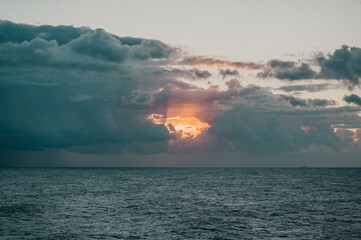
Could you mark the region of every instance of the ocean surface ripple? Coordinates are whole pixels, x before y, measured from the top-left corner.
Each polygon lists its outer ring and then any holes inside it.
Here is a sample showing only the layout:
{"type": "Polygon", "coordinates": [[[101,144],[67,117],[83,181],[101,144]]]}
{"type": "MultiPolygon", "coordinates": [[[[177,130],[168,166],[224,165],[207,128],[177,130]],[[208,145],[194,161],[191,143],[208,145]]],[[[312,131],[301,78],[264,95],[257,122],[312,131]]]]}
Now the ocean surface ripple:
{"type": "Polygon", "coordinates": [[[156,168],[62,169],[0,169],[0,239],[281,239],[361,239],[361,169],[263,168],[156,168]]]}

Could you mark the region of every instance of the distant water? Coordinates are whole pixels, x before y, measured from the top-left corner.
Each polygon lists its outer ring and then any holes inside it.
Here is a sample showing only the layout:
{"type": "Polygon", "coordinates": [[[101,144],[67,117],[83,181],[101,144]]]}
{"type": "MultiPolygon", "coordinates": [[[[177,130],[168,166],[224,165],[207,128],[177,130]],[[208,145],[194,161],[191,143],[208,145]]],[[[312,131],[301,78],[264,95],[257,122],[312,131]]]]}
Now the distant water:
{"type": "Polygon", "coordinates": [[[116,169],[0,169],[0,239],[276,239],[280,238],[293,239],[361,239],[361,169],[231,169],[209,168],[120,168],[116,169]]]}

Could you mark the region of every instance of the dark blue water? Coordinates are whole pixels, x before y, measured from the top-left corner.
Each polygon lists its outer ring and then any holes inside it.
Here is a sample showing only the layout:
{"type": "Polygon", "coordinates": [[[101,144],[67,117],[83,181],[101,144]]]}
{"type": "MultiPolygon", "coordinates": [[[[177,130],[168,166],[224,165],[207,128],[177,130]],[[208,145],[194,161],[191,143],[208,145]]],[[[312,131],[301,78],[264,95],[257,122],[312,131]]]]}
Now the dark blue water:
{"type": "Polygon", "coordinates": [[[276,239],[280,238],[293,239],[361,239],[361,169],[261,169],[151,168],[123,168],[119,169],[0,169],[0,239],[276,239]]]}

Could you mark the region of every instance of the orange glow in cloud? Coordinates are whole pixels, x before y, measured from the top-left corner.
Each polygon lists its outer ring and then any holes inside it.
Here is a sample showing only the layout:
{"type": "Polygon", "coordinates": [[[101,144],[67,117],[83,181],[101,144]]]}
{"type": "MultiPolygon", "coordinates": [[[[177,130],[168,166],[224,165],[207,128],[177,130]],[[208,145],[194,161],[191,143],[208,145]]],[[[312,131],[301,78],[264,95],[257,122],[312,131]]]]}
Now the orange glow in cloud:
{"type": "Polygon", "coordinates": [[[354,136],[353,134],[352,138],[354,142],[357,142],[361,139],[358,137],[358,133],[359,129],[357,128],[350,128],[352,129],[348,129],[354,133],[354,136]]]}
{"type": "Polygon", "coordinates": [[[336,133],[340,130],[347,130],[353,132],[353,136],[351,137],[353,141],[354,142],[358,142],[360,139],[359,135],[360,129],[361,128],[333,128],[334,132],[335,133],[336,133]]]}
{"type": "Polygon", "coordinates": [[[160,88],[156,90],[155,89],[154,93],[159,93],[163,91],[164,89],[165,88],[160,88]]]}
{"type": "Polygon", "coordinates": [[[202,121],[198,118],[202,109],[201,105],[193,104],[187,104],[177,103],[173,101],[169,101],[167,109],[167,114],[166,116],[158,114],[152,114],[147,118],[151,121],[156,124],[164,124],[167,128],[170,133],[173,134],[182,139],[187,138],[195,138],[203,132],[210,128],[210,125],[206,122],[202,121]]]}
{"type": "Polygon", "coordinates": [[[226,60],[215,59],[210,57],[202,56],[189,56],[180,61],[173,62],[173,64],[180,65],[202,66],[217,67],[217,68],[228,67],[241,68],[253,70],[258,70],[262,69],[262,65],[256,64],[257,63],[238,62],[234,62],[226,60]]]}
{"type": "Polygon", "coordinates": [[[200,121],[198,118],[192,117],[185,117],[177,116],[179,117],[167,118],[165,125],[171,133],[175,133],[181,137],[182,138],[188,138],[186,137],[194,138],[196,137],[204,131],[208,129],[210,126],[208,123],[200,121]]]}
{"type": "Polygon", "coordinates": [[[311,130],[310,126],[304,125],[303,125],[300,127],[301,129],[305,134],[309,134],[310,129],[311,130]]]}
{"type": "Polygon", "coordinates": [[[166,117],[162,115],[153,114],[148,117],[149,120],[156,124],[163,124],[167,127],[168,131],[172,134],[176,134],[177,137],[184,138],[195,138],[204,131],[208,129],[210,126],[208,123],[200,121],[198,118],[194,117],[184,117],[180,116],[174,117],[166,117]]]}

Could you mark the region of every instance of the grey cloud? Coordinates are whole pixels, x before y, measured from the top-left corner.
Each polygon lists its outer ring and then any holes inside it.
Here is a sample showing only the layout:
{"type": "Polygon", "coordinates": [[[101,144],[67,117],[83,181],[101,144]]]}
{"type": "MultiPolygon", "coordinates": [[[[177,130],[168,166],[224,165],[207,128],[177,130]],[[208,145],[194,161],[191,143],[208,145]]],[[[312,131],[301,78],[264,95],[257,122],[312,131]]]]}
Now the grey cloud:
{"type": "Polygon", "coordinates": [[[284,152],[299,151],[303,149],[308,149],[311,145],[320,146],[325,146],[335,150],[341,150],[346,143],[339,139],[333,131],[332,125],[336,123],[360,124],[361,122],[357,114],[357,108],[320,108],[325,106],[334,105],[336,102],[323,99],[306,99],[286,98],[288,101],[277,95],[270,93],[267,89],[255,86],[231,88],[225,91],[193,89],[191,93],[172,93],[172,97],[174,97],[181,101],[185,99],[196,103],[200,103],[204,106],[209,106],[208,110],[204,107],[204,111],[209,111],[206,115],[210,112],[217,112],[214,119],[210,121],[211,127],[208,132],[204,145],[196,149],[190,147],[177,151],[209,151],[244,152],[260,153],[263,152],[284,152]],[[295,108],[289,103],[292,99],[294,106],[302,106],[295,108]],[[223,109],[216,109],[223,106],[227,107],[223,109]]]}
{"type": "Polygon", "coordinates": [[[316,92],[327,90],[329,88],[329,84],[312,84],[308,85],[295,85],[283,86],[278,89],[281,90],[282,90],[286,92],[299,91],[316,92]]]}
{"type": "Polygon", "coordinates": [[[304,63],[298,64],[295,62],[287,61],[283,61],[275,59],[268,61],[268,63],[264,67],[264,71],[257,74],[258,77],[263,78],[274,77],[283,80],[290,80],[307,79],[312,78],[315,74],[315,72],[311,69],[310,68],[308,64],[304,63]]]}
{"type": "Polygon", "coordinates": [[[323,108],[337,104],[333,101],[324,99],[301,99],[290,96],[284,96],[274,95],[265,88],[254,86],[243,87],[235,80],[226,91],[192,88],[180,88],[171,92],[171,97],[181,102],[202,104],[206,116],[216,112],[214,119],[209,120],[211,127],[208,132],[203,145],[195,149],[190,146],[181,145],[187,149],[175,150],[173,146],[171,151],[179,152],[192,151],[190,152],[202,151],[211,152],[215,151],[260,153],[261,152],[286,152],[306,150],[311,146],[325,146],[337,151],[343,149],[346,143],[335,134],[332,125],[337,124],[343,124],[361,126],[361,121],[357,114],[359,108],[345,107],[323,108]]]}
{"type": "Polygon", "coordinates": [[[319,78],[329,78],[336,79],[347,80],[353,85],[359,85],[359,80],[361,76],[361,49],[357,47],[351,47],[344,45],[339,49],[335,50],[333,54],[330,54],[326,56],[320,56],[316,59],[321,68],[321,72],[319,74],[319,78]]]}
{"type": "Polygon", "coordinates": [[[111,61],[120,62],[127,58],[129,54],[129,46],[123,45],[119,40],[115,38],[110,34],[101,29],[97,29],[95,32],[91,32],[84,34],[78,38],[74,40],[69,43],[70,48],[76,53],[83,54],[96,58],[102,58],[111,61]]]}
{"type": "MultiPolygon", "coordinates": [[[[196,69],[171,69],[175,50],[160,41],[116,36],[101,30],[82,28],[20,25],[6,22],[7,35],[1,35],[0,48],[0,111],[3,115],[0,119],[0,150],[8,149],[25,150],[43,150],[49,148],[62,148],[76,152],[108,153],[129,151],[141,154],[161,153],[169,151],[168,142],[173,137],[163,125],[156,125],[147,121],[147,116],[152,113],[166,114],[169,100],[203,105],[199,118],[213,125],[208,132],[201,136],[206,139],[205,146],[189,143],[194,151],[233,151],[266,152],[299,151],[312,145],[327,146],[336,149],[341,145],[330,127],[333,123],[353,125],[361,124],[356,112],[360,109],[354,107],[327,109],[320,106],[333,105],[333,102],[321,99],[300,99],[282,98],[259,86],[242,86],[238,80],[232,79],[226,82],[228,89],[224,91],[215,88],[205,89],[180,81],[177,77],[187,77],[191,79],[203,79],[210,76],[209,72],[196,69]],[[300,128],[304,124],[310,126],[309,134],[305,134],[300,128]],[[300,107],[292,107],[291,102],[300,107]]],[[[202,57],[188,59],[184,64],[256,69],[261,69],[260,65],[232,62],[202,57]]],[[[296,73],[300,65],[274,61],[270,66],[296,73]]]]}
{"type": "Polygon", "coordinates": [[[277,78],[282,79],[294,80],[303,79],[310,79],[314,77],[315,73],[309,66],[308,64],[302,63],[301,66],[295,67],[282,72],[278,72],[276,75],[277,78]]]}
{"type": "Polygon", "coordinates": [[[307,106],[307,104],[306,100],[293,97],[294,96],[289,96],[281,95],[281,97],[283,100],[288,101],[291,105],[295,107],[299,106],[303,107],[307,106]]]}
{"type": "MultiPolygon", "coordinates": [[[[166,59],[176,52],[174,49],[158,41],[143,39],[139,41],[135,38],[133,42],[128,38],[125,38],[126,45],[122,42],[122,38],[116,37],[108,33],[101,29],[93,30],[88,29],[88,31],[65,43],[61,44],[55,39],[48,40],[38,36],[32,39],[19,42],[6,42],[0,45],[0,65],[6,65],[11,67],[22,66],[32,66],[58,68],[61,69],[70,68],[99,71],[127,71],[132,65],[137,64],[135,61],[149,61],[145,64],[150,64],[153,59],[159,60],[166,59]],[[118,64],[127,60],[131,61],[127,66],[118,64]]],[[[28,24],[23,26],[32,29],[28,24]]]]}
{"type": "Polygon", "coordinates": [[[346,96],[344,97],[344,101],[346,101],[348,103],[353,103],[357,105],[361,106],[361,98],[358,96],[354,94],[350,94],[352,95],[346,96]]]}
{"type": "Polygon", "coordinates": [[[330,126],[314,123],[310,124],[310,131],[306,134],[300,127],[306,124],[299,120],[295,119],[290,119],[283,121],[280,119],[287,118],[287,115],[284,116],[280,115],[276,116],[271,113],[244,110],[236,108],[224,113],[215,119],[209,132],[217,138],[213,147],[221,151],[227,151],[234,152],[238,151],[251,152],[282,152],[297,151],[302,149],[306,149],[312,144],[338,149],[341,141],[336,137],[330,126]]]}
{"type": "Polygon", "coordinates": [[[150,40],[144,39],[141,43],[140,45],[136,45],[136,46],[133,50],[133,56],[136,58],[144,60],[152,58],[153,59],[158,59],[169,58],[171,55],[176,53],[176,50],[159,41],[155,40],[150,40]]]}
{"type": "Polygon", "coordinates": [[[283,80],[287,80],[316,79],[327,79],[346,80],[352,87],[359,84],[359,80],[361,76],[361,49],[357,47],[350,47],[344,44],[340,49],[336,49],[333,54],[329,54],[325,56],[321,54],[314,59],[321,72],[317,72],[312,69],[310,64],[303,62],[299,64],[295,62],[276,60],[269,61],[263,72],[259,73],[258,76],[262,78],[273,77],[283,80]]]}
{"type": "Polygon", "coordinates": [[[10,42],[2,44],[0,47],[0,65],[10,65],[10,66],[26,64],[28,65],[32,65],[45,64],[50,58],[52,54],[51,50],[60,46],[58,44],[55,40],[48,41],[41,38],[34,38],[30,42],[26,41],[19,44],[10,42]]]}
{"type": "Polygon", "coordinates": [[[224,77],[222,78],[224,78],[228,76],[239,76],[239,71],[235,69],[234,70],[228,69],[220,69],[219,72],[220,75],[224,77]]]}
{"type": "Polygon", "coordinates": [[[20,43],[26,41],[30,42],[32,40],[36,38],[41,38],[48,41],[54,40],[60,44],[60,45],[65,44],[79,37],[83,34],[92,31],[88,28],[84,27],[80,28],[76,28],[72,26],[53,26],[47,25],[37,26],[22,24],[18,24],[8,21],[0,20],[0,44],[7,43],[5,42],[20,43]]]}
{"type": "Polygon", "coordinates": [[[331,106],[336,105],[336,102],[334,100],[318,99],[312,99],[308,100],[309,104],[314,106],[319,107],[331,106]]]}
{"type": "Polygon", "coordinates": [[[232,79],[230,80],[225,82],[225,83],[228,87],[229,89],[233,89],[240,88],[240,86],[241,88],[240,81],[236,79],[232,79]]]}
{"type": "Polygon", "coordinates": [[[134,136],[136,139],[140,139],[143,141],[155,142],[168,140],[170,137],[169,133],[167,129],[164,125],[157,125],[155,126],[151,123],[147,122],[143,125],[140,125],[135,128],[134,132],[134,136]]]}
{"type": "Polygon", "coordinates": [[[38,27],[1,21],[0,28],[4,31],[0,31],[0,110],[2,114],[0,121],[0,149],[33,150],[40,150],[48,148],[65,148],[76,151],[90,151],[96,144],[110,151],[116,148],[108,148],[104,145],[116,146],[120,149],[142,153],[165,151],[169,137],[168,129],[161,125],[155,125],[145,121],[147,115],[166,103],[168,97],[165,93],[155,91],[167,85],[174,77],[161,69],[161,65],[167,62],[174,49],[156,40],[117,37],[100,29],[96,30],[85,28],[41,26],[38,27]]]}
{"type": "Polygon", "coordinates": [[[289,96],[285,96],[281,97],[270,93],[266,89],[252,86],[244,88],[237,92],[230,89],[225,92],[229,93],[222,95],[230,101],[238,96],[238,100],[231,109],[222,112],[213,120],[208,133],[213,139],[209,147],[212,151],[243,152],[251,152],[255,153],[266,152],[284,152],[299,151],[303,149],[307,149],[312,145],[321,147],[325,146],[337,151],[341,150],[349,142],[344,142],[334,132],[333,127],[335,123],[357,126],[361,126],[361,121],[357,114],[358,108],[343,107],[337,108],[322,108],[325,106],[331,106],[336,102],[323,99],[300,99],[289,96]],[[292,104],[283,105],[284,101],[292,104]],[[300,106],[296,108],[292,106],[300,106]]]}
{"type": "Polygon", "coordinates": [[[122,43],[121,38],[117,38],[101,29],[96,29],[95,31],[86,33],[82,35],[78,38],[74,40],[69,43],[69,47],[76,53],[88,55],[92,57],[99,58],[99,57],[109,61],[120,62],[126,59],[132,58],[141,60],[156,59],[168,58],[172,53],[173,49],[162,43],[160,41],[143,39],[139,44],[127,45],[122,43]]]}
{"type": "Polygon", "coordinates": [[[281,95],[281,98],[284,100],[289,102],[292,106],[297,107],[306,107],[310,106],[319,107],[331,106],[336,104],[336,102],[332,100],[320,99],[302,99],[291,96],[281,95]]]}
{"type": "Polygon", "coordinates": [[[269,61],[269,65],[273,68],[279,68],[283,69],[288,68],[293,68],[295,65],[295,63],[290,61],[283,61],[274,59],[269,61]]]}
{"type": "MultiPolygon", "coordinates": [[[[310,79],[314,78],[316,76],[316,72],[315,71],[311,69],[309,65],[305,63],[301,63],[299,66],[294,63],[295,64],[289,64],[287,61],[287,64],[279,64],[274,67],[267,69],[263,72],[258,74],[258,76],[263,78],[270,77],[274,77],[283,80],[291,80],[310,79]]],[[[268,65],[272,66],[272,62],[268,65]]]]}

